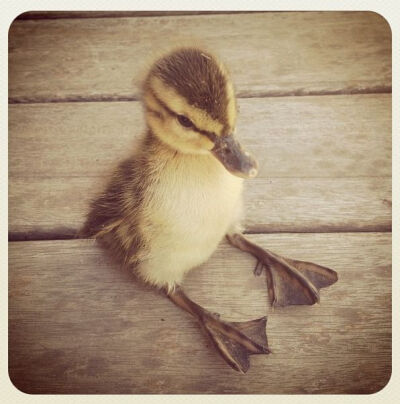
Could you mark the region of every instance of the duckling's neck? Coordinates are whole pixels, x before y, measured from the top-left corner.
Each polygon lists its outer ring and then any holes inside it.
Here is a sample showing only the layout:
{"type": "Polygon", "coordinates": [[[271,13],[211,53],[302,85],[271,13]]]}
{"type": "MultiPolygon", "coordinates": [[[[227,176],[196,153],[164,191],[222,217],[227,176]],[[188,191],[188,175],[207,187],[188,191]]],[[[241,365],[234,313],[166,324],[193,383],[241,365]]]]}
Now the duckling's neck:
{"type": "Polygon", "coordinates": [[[174,156],[178,155],[179,151],[163,141],[150,129],[148,129],[145,140],[144,150],[152,156],[156,155],[162,158],[170,158],[174,156]]]}

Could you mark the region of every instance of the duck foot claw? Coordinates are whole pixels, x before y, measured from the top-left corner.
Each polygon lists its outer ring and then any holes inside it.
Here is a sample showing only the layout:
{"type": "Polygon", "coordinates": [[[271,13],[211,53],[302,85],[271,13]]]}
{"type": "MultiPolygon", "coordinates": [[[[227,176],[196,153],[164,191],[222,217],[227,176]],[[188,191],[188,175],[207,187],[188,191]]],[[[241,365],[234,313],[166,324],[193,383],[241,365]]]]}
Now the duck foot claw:
{"type": "Polygon", "coordinates": [[[253,272],[255,276],[260,276],[265,268],[263,262],[259,260],[257,260],[257,263],[255,267],[253,272]]]}

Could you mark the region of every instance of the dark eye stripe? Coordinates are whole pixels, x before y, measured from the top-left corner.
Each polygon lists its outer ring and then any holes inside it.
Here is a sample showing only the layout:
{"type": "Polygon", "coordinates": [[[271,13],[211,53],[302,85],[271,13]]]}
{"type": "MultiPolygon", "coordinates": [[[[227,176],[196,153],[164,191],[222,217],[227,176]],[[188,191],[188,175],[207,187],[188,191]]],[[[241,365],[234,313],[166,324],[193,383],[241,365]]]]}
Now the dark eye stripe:
{"type": "MultiPolygon", "coordinates": [[[[167,106],[154,92],[151,88],[148,88],[148,90],[154,98],[160,105],[164,110],[172,116],[178,118],[179,116],[183,116],[176,113],[167,106]]],[[[192,124],[191,129],[205,136],[211,140],[211,141],[215,142],[217,136],[215,133],[200,129],[196,127],[194,123],[187,118],[185,116],[185,118],[189,120],[192,124]]]]}

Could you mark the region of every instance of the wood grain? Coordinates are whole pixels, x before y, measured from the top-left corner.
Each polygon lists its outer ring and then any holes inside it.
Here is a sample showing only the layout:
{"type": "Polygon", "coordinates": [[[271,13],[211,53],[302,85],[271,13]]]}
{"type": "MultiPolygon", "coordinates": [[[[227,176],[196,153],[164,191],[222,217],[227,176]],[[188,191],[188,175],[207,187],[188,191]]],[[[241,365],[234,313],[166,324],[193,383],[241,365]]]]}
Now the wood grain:
{"type": "MultiPolygon", "coordinates": [[[[391,94],[372,95],[290,97],[245,99],[239,100],[240,110],[237,125],[237,133],[245,146],[255,154],[260,164],[259,178],[284,177],[346,177],[391,176],[391,94]]],[[[97,103],[68,103],[24,105],[9,105],[9,129],[10,176],[49,177],[92,176],[102,176],[115,166],[116,162],[130,154],[145,130],[141,104],[137,102],[101,102],[97,103]]]]}
{"type": "MultiPolygon", "coordinates": [[[[387,95],[355,95],[347,96],[290,97],[240,100],[240,114],[237,132],[246,146],[254,152],[260,163],[259,178],[246,182],[246,230],[251,231],[354,231],[391,230],[391,97],[387,95]]],[[[14,105],[10,106],[9,167],[9,228],[13,239],[71,237],[82,224],[88,209],[88,203],[102,188],[113,167],[133,150],[144,129],[140,105],[136,102],[118,102],[114,103],[89,103],[14,105]]]]}
{"type": "MultiPolygon", "coordinates": [[[[344,231],[391,231],[391,179],[380,177],[365,178],[349,178],[329,179],[278,178],[267,180],[253,180],[246,183],[244,224],[246,232],[321,232],[344,231]]],[[[78,177],[66,178],[35,178],[11,179],[9,186],[9,226],[10,240],[49,239],[74,237],[83,224],[89,209],[90,200],[104,187],[104,179],[78,177]]]]}
{"type": "Polygon", "coordinates": [[[264,95],[372,92],[391,92],[391,33],[389,25],[380,15],[370,12],[296,12],[290,13],[265,13],[226,15],[209,15],[130,18],[34,20],[15,20],[11,26],[9,38],[9,94],[11,102],[36,102],[40,101],[133,99],[138,97],[138,81],[147,65],[161,50],[170,48],[173,43],[200,42],[220,55],[232,72],[233,80],[241,97],[264,95]]]}
{"type": "Polygon", "coordinates": [[[216,354],[193,320],[156,292],[136,282],[90,240],[15,242],[9,245],[9,366],[11,379],[18,388],[27,393],[320,393],[372,393],[381,389],[389,380],[391,369],[391,234],[369,233],[347,234],[282,234],[249,236],[256,242],[278,253],[289,257],[317,262],[335,269],[339,274],[339,282],[321,293],[321,305],[291,307],[272,310],[268,307],[264,276],[256,279],[252,274],[255,259],[223,243],[207,264],[190,273],[185,283],[186,291],[194,300],[229,320],[242,321],[268,314],[267,331],[272,354],[268,356],[252,356],[250,371],[245,375],[236,374],[216,354]]]}

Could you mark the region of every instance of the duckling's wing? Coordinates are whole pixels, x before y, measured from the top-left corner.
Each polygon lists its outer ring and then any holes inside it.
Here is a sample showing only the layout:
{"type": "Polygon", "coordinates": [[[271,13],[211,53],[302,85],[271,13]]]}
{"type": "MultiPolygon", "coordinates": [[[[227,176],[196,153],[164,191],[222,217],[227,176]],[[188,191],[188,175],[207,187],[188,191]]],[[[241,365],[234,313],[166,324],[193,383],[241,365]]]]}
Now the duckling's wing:
{"type": "Polygon", "coordinates": [[[270,298],[272,306],[303,305],[311,305],[319,301],[319,289],[331,285],[337,281],[338,277],[336,272],[328,268],[309,262],[294,260],[280,256],[269,251],[265,251],[266,255],[263,260],[263,264],[267,270],[267,279],[270,298]]]}
{"type": "Polygon", "coordinates": [[[141,177],[140,162],[134,158],[130,158],[120,163],[111,178],[105,190],[95,199],[91,201],[90,210],[88,214],[84,225],[77,235],[80,237],[99,237],[110,232],[122,222],[128,214],[131,218],[138,214],[138,208],[140,200],[138,189],[143,189],[143,180],[141,177]]]}

